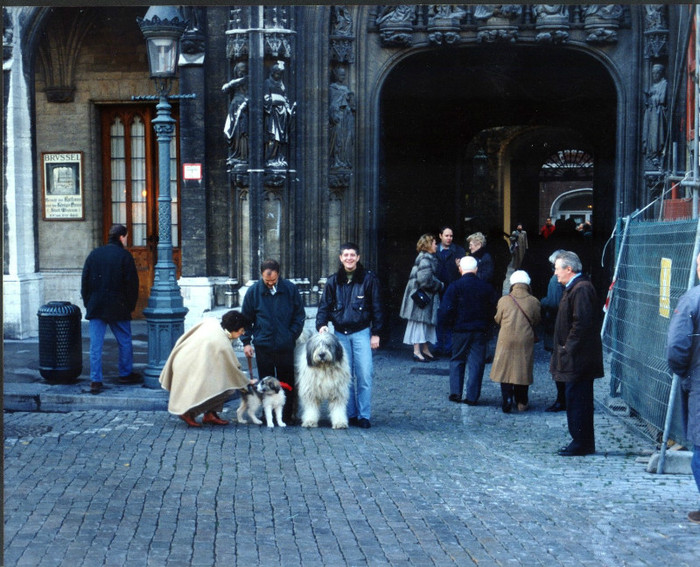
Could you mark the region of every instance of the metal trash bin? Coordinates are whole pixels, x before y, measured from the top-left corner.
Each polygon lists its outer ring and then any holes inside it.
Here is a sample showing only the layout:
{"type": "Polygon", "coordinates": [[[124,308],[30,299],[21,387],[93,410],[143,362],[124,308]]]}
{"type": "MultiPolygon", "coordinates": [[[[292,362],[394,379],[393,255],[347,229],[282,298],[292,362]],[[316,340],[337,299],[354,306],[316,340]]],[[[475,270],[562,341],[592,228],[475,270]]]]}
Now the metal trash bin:
{"type": "Polygon", "coordinates": [[[81,324],[82,314],[79,307],[65,301],[52,301],[40,307],[37,313],[39,321],[39,367],[41,376],[47,381],[55,383],[74,383],[82,371],[82,339],[81,324]]]}

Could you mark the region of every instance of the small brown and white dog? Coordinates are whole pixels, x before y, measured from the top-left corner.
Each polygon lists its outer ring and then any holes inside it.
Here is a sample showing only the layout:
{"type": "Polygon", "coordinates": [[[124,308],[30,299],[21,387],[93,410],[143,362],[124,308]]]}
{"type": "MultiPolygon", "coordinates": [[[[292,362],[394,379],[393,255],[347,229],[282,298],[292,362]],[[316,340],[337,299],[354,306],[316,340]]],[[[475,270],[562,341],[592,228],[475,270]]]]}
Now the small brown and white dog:
{"type": "Polygon", "coordinates": [[[263,424],[261,420],[257,418],[256,413],[262,407],[264,411],[268,428],[273,428],[273,410],[279,427],[287,427],[282,418],[286,396],[280,383],[275,377],[269,376],[260,380],[254,385],[249,385],[247,391],[241,391],[241,401],[236,413],[238,423],[244,424],[247,423],[244,416],[247,413],[253,423],[258,425],[263,424]]]}

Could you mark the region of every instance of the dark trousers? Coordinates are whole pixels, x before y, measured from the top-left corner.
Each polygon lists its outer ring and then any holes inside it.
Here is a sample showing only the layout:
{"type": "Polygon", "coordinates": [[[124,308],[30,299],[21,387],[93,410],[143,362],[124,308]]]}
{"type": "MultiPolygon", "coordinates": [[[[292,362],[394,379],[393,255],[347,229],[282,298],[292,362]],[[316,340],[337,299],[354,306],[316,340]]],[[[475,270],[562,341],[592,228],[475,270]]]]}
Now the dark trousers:
{"type": "Polygon", "coordinates": [[[558,382],[554,381],[557,389],[557,395],[556,402],[560,403],[564,407],[566,407],[566,383],[562,382],[558,382]]]}
{"type": "Polygon", "coordinates": [[[572,440],[572,449],[590,450],[595,451],[594,424],[594,409],[593,380],[585,380],[576,382],[567,382],[565,387],[566,393],[566,406],[568,427],[572,440]]]}
{"type": "Polygon", "coordinates": [[[525,385],[501,383],[501,392],[503,401],[514,400],[516,404],[528,405],[528,398],[529,386],[525,385]]]}
{"type": "Polygon", "coordinates": [[[473,331],[467,332],[453,331],[452,336],[453,343],[450,364],[450,393],[462,397],[462,391],[464,387],[464,379],[465,369],[468,365],[468,377],[466,391],[466,399],[472,402],[479,400],[485,363],[487,336],[486,331],[473,331]]]}
{"type": "Polygon", "coordinates": [[[279,381],[287,383],[293,389],[290,391],[285,391],[286,399],[283,411],[283,419],[286,424],[291,425],[296,416],[297,408],[297,391],[295,386],[294,371],[294,350],[280,351],[263,347],[255,347],[255,355],[259,380],[268,376],[275,376],[279,381]]]}

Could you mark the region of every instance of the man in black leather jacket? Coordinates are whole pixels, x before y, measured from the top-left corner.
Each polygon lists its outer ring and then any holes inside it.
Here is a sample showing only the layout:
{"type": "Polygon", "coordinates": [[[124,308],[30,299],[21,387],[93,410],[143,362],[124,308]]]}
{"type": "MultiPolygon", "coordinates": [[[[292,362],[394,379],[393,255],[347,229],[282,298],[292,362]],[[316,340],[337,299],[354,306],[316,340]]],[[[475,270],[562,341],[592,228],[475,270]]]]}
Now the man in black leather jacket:
{"type": "Polygon", "coordinates": [[[373,369],[372,350],[379,347],[380,340],[379,335],[384,324],[378,279],[374,273],[365,269],[359,262],[360,257],[358,246],[352,243],[345,243],[340,248],[340,269],[328,278],[317,313],[316,327],[319,332],[328,332],[328,323],[332,321],[335,333],[347,353],[352,376],[348,406],[349,423],[365,429],[371,427],[371,392],[373,369]]]}

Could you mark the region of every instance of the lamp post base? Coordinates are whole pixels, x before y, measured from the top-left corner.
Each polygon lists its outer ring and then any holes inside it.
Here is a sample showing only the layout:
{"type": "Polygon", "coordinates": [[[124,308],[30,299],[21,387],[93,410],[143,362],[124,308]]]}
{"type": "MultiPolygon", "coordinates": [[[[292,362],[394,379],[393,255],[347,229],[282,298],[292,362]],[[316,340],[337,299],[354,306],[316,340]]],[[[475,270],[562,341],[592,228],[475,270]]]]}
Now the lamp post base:
{"type": "Polygon", "coordinates": [[[144,371],[144,386],[153,389],[160,389],[159,376],[175,343],[184,332],[184,319],[188,309],[184,307],[176,308],[171,307],[166,309],[158,308],[148,308],[144,309],[148,330],[148,363],[144,371]]]}

